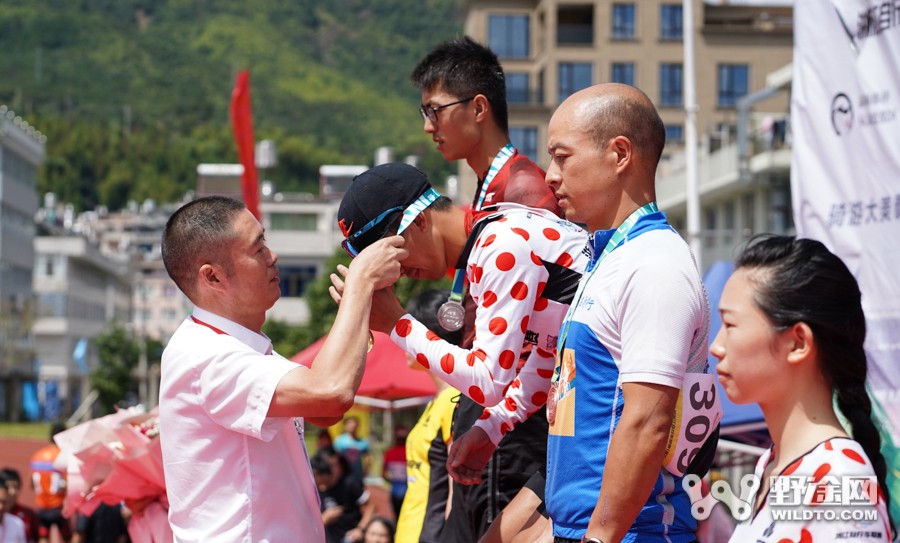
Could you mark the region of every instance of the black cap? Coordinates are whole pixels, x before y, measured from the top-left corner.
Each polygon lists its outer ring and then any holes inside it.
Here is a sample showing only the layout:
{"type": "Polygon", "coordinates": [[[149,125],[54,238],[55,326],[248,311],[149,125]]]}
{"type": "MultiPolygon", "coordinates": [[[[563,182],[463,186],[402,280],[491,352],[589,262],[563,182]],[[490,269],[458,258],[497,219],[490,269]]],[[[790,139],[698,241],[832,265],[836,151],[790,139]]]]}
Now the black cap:
{"type": "Polygon", "coordinates": [[[385,236],[396,223],[405,209],[411,205],[432,186],[425,175],[414,167],[403,163],[387,163],[372,168],[356,176],[341,201],[338,212],[338,223],[344,237],[348,238],[386,211],[395,208],[400,208],[387,216],[380,222],[358,237],[353,240],[354,247],[360,251],[385,236]]]}

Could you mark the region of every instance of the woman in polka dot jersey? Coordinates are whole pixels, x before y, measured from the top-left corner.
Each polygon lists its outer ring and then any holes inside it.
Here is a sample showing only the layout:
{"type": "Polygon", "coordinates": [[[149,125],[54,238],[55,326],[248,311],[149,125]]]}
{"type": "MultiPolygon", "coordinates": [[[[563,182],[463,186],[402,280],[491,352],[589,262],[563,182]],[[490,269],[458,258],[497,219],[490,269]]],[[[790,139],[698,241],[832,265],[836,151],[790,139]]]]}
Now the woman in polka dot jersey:
{"type": "Polygon", "coordinates": [[[742,404],[754,402],[760,404],[774,444],[758,461],[755,476],[760,485],[750,497],[751,517],[738,525],[730,542],[817,543],[837,541],[891,542],[894,526],[888,514],[890,498],[885,482],[886,464],[880,452],[880,436],[871,418],[872,406],[865,387],[867,363],[863,345],[866,329],[858,285],[843,262],[818,241],[771,236],[753,243],[737,258],[736,269],[723,291],[719,308],[723,325],[709,351],[718,359],[717,374],[730,400],[742,404]],[[835,403],[848,423],[845,430],[833,408],[835,403]]]}

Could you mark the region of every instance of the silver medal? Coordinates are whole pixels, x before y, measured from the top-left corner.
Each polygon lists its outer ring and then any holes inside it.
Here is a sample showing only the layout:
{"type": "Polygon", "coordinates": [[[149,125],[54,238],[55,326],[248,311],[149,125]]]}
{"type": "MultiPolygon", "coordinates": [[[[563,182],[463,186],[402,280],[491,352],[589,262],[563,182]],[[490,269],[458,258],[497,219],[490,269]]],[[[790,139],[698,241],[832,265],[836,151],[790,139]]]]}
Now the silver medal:
{"type": "Polygon", "coordinates": [[[465,310],[463,306],[460,302],[453,300],[449,300],[440,307],[437,314],[438,323],[447,331],[457,331],[463,327],[465,319],[465,310]]]}

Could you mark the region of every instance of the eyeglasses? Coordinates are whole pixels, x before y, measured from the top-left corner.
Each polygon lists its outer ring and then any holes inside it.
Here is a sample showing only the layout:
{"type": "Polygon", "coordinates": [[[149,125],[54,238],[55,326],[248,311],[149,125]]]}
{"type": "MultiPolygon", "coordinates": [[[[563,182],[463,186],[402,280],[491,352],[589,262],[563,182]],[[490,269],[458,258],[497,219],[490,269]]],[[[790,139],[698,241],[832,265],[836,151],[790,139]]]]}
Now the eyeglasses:
{"type": "Polygon", "coordinates": [[[454,105],[467,102],[472,100],[476,97],[472,97],[447,104],[438,107],[426,106],[425,105],[421,106],[419,110],[422,116],[423,120],[429,120],[433,123],[436,123],[438,121],[437,112],[438,110],[454,105]]]}
{"type": "MultiPolygon", "coordinates": [[[[414,220],[417,216],[441,195],[432,188],[430,188],[408,207],[403,211],[403,215],[398,228],[397,235],[401,234],[414,220]]],[[[342,241],[341,246],[353,259],[362,251],[353,245],[353,240],[365,233],[384,221],[387,217],[404,207],[398,206],[383,212],[374,219],[362,227],[359,231],[342,241]]]]}

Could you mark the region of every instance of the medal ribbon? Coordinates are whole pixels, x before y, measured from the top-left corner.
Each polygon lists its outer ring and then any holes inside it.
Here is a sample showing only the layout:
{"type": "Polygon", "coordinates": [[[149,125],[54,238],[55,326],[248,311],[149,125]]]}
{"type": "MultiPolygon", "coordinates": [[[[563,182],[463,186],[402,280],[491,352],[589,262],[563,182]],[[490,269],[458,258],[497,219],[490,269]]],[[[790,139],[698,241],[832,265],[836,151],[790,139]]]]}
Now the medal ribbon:
{"type": "MultiPolygon", "coordinates": [[[[479,197],[473,209],[479,211],[481,210],[486,196],[488,187],[497,174],[511,157],[515,154],[516,150],[510,142],[498,152],[492,163],[482,185],[479,197]]],[[[456,271],[449,301],[454,301],[461,302],[463,298],[464,287],[465,283],[465,268],[456,271]]]]}
{"type": "Polygon", "coordinates": [[[488,187],[497,174],[511,157],[515,154],[516,150],[510,142],[498,152],[492,163],[482,185],[479,197],[473,209],[479,211],[482,209],[487,192],[488,187]]]}
{"type": "Polygon", "coordinates": [[[617,228],[594,264],[593,268],[587,278],[580,283],[573,302],[569,307],[564,321],[565,326],[558,345],[557,363],[550,383],[557,383],[559,380],[564,347],[567,337],[572,318],[583,294],[585,287],[599,267],[600,263],[626,238],[639,218],[659,211],[656,202],[650,202],[634,212],[617,228]]]}

